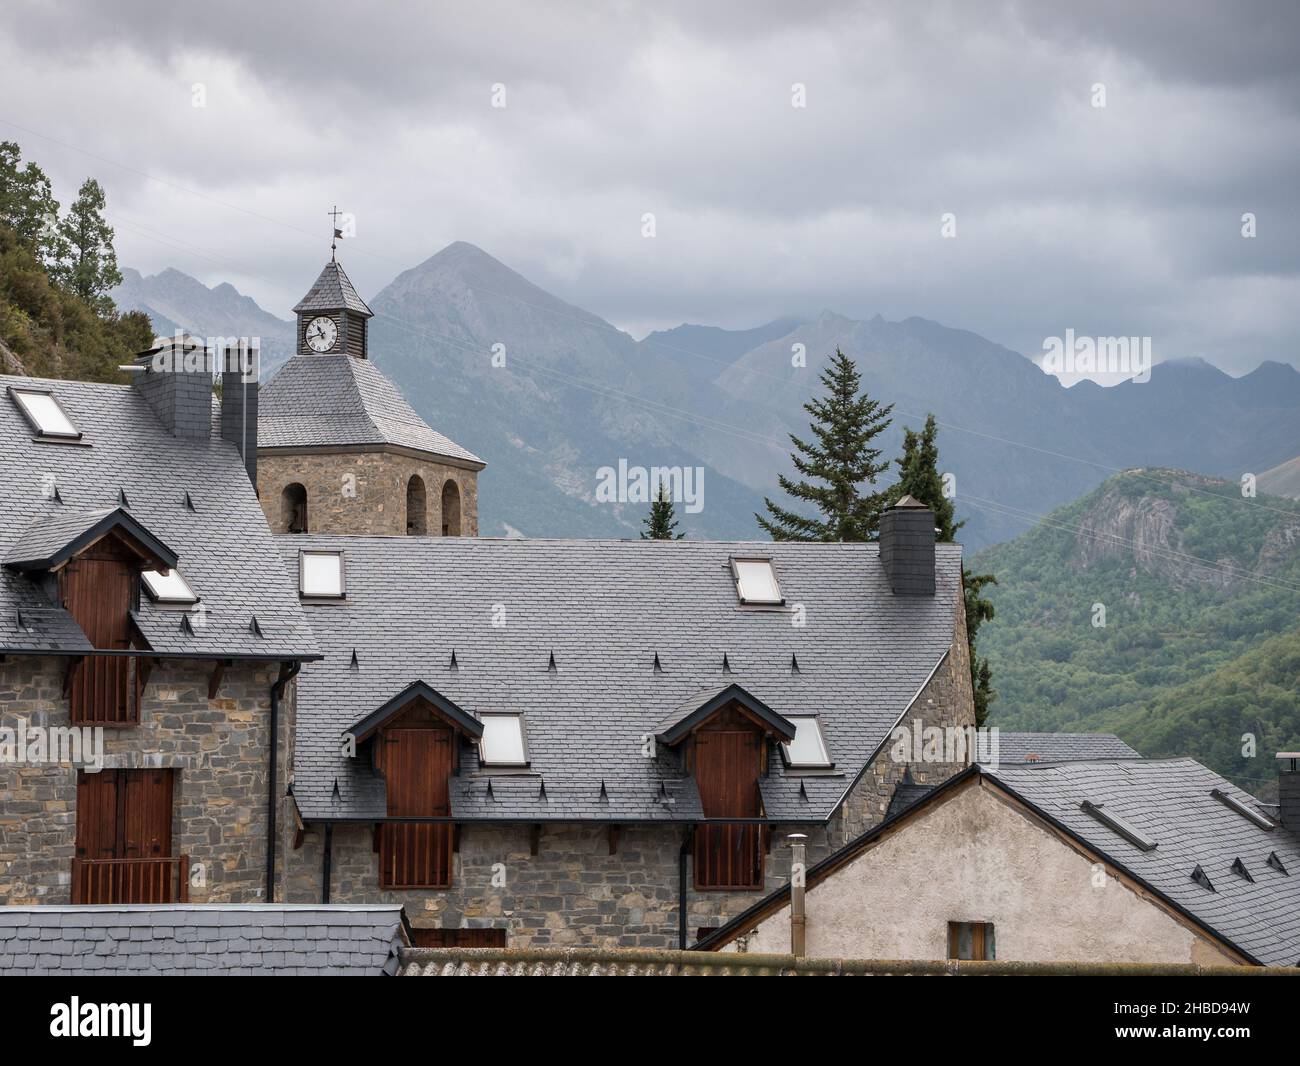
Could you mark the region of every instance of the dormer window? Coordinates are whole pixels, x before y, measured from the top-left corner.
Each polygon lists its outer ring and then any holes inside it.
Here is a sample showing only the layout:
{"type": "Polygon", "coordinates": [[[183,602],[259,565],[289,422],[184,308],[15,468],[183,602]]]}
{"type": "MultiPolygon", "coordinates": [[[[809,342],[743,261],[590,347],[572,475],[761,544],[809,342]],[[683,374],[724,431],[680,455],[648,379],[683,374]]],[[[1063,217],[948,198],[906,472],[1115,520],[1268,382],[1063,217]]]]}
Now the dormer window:
{"type": "Polygon", "coordinates": [[[36,388],[19,388],[10,386],[10,395],[39,438],[55,440],[79,441],[83,435],[75,426],[50,389],[36,388]]]}
{"type": "Polygon", "coordinates": [[[794,740],[780,745],[785,764],[793,769],[814,768],[828,768],[832,765],[817,717],[813,716],[799,716],[789,715],[789,720],[795,725],[796,733],[794,740]]]}
{"type": "Polygon", "coordinates": [[[731,564],[741,604],[778,605],[785,603],[770,558],[732,558],[731,564]]]}
{"type": "Polygon", "coordinates": [[[186,580],[176,568],[171,568],[164,577],[163,572],[155,570],[143,571],[141,577],[144,587],[153,601],[161,606],[191,606],[197,602],[198,598],[186,580]]]}
{"type": "Polygon", "coordinates": [[[528,764],[525,729],[522,715],[513,713],[484,713],[480,716],[483,724],[483,736],[478,740],[480,763],[486,767],[522,767],[528,764]]]}
{"type": "Polygon", "coordinates": [[[345,574],[342,552],[302,551],[300,555],[300,594],[303,598],[320,599],[342,599],[345,595],[345,574]]]}

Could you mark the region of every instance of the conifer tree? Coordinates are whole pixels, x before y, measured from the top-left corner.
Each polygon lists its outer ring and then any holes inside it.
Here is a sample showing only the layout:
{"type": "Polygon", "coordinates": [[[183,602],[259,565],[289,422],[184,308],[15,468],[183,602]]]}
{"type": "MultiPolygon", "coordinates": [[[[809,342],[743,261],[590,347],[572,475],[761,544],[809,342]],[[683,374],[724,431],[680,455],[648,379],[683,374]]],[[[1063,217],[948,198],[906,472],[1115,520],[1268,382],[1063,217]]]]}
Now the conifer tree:
{"type": "Polygon", "coordinates": [[[937,428],[935,415],[929,414],[921,433],[909,428],[905,432],[903,456],[896,461],[899,468],[899,480],[891,489],[888,497],[891,505],[906,495],[910,495],[930,508],[934,515],[938,541],[951,542],[965,522],[955,522],[953,501],[945,495],[942,475],[938,469],[937,428]]]}
{"type": "Polygon", "coordinates": [[[641,539],[664,540],[682,539],[684,533],[674,532],[678,524],[675,515],[674,503],[668,493],[665,483],[661,480],[658,487],[656,498],[652,503],[649,515],[642,522],[647,528],[640,533],[641,539]]]}
{"type": "Polygon", "coordinates": [[[82,298],[103,316],[113,314],[114,306],[107,292],[122,280],[113,246],[114,231],[103,216],[106,203],[104,192],[96,179],[87,179],[80,188],[78,196],[59,226],[59,233],[66,245],[66,256],[55,273],[60,283],[82,298]]]}
{"type": "MultiPolygon", "coordinates": [[[[934,414],[929,414],[922,432],[906,429],[903,456],[896,461],[900,472],[899,480],[888,492],[891,503],[908,494],[931,509],[935,516],[936,540],[950,543],[965,522],[955,522],[954,503],[943,491],[943,479],[938,469],[937,426],[934,414]]],[[[984,724],[996,695],[991,686],[991,669],[987,659],[977,656],[976,637],[982,623],[994,618],[994,604],[981,594],[984,586],[997,583],[994,574],[974,574],[963,566],[963,593],[971,678],[977,726],[984,724]]]]}
{"type": "Polygon", "coordinates": [[[793,499],[814,505],[819,517],[806,516],[765,499],[768,516],[754,515],[761,528],[776,540],[843,541],[865,541],[875,538],[887,493],[874,490],[875,479],[889,467],[888,461],[880,462],[881,450],[872,446],[874,439],[889,425],[892,406],[882,406],[860,389],[860,377],[852,360],[837,348],[830,364],[819,377],[828,394],[803,405],[812,418],[811,431],[816,441],[804,441],[791,433],[790,438],[796,449],[791,458],[800,480],[779,475],[779,486],[793,499]]]}

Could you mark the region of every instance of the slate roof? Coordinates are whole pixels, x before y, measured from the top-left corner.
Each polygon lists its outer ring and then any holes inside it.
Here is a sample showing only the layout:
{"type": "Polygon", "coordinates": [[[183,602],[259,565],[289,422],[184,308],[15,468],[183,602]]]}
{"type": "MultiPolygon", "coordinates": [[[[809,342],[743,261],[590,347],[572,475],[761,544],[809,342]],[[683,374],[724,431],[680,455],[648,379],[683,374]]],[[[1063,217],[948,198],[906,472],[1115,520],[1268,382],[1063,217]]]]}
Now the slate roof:
{"type": "Polygon", "coordinates": [[[1252,957],[1268,965],[1300,966],[1300,833],[1279,826],[1264,830],[1211,795],[1215,788],[1264,813],[1256,799],[1191,758],[1160,760],[1118,760],[1047,764],[1001,765],[991,777],[1154,888],[1252,957]],[[1084,801],[1103,806],[1157,841],[1155,849],[1145,852],[1079,808],[1084,801]],[[1212,892],[1192,880],[1192,871],[1199,864],[1216,889],[1212,892]],[[1253,878],[1253,883],[1231,870],[1235,859],[1240,859],[1253,878]],[[1268,865],[1270,852],[1277,855],[1290,876],[1268,865]]]}
{"type": "Polygon", "coordinates": [[[479,457],[426,425],[392,383],[369,360],[345,354],[295,355],[261,388],[259,399],[259,449],[370,445],[392,445],[451,459],[480,470],[485,464],[479,457]]]}
{"type": "Polygon", "coordinates": [[[169,905],[138,905],[0,907],[0,976],[39,975],[322,975],[377,976],[396,973],[399,950],[409,942],[400,905],[169,905]]]}
{"type": "MultiPolygon", "coordinates": [[[[1118,868],[1142,882],[1257,963],[1273,966],[1300,966],[1300,832],[1277,825],[1265,830],[1212,795],[1215,788],[1264,814],[1259,801],[1191,758],[1160,760],[1121,758],[1057,763],[1002,763],[996,771],[978,764],[925,793],[913,808],[941,800],[974,774],[985,775],[1118,868]],[[1080,808],[1086,800],[1121,818],[1157,842],[1153,850],[1142,849],[1080,808]],[[1198,865],[1210,876],[1214,892],[1192,880],[1192,872],[1198,865]],[[1235,860],[1241,859],[1253,882],[1232,871],[1235,860]],[[1274,853],[1287,873],[1268,864],[1274,853]]],[[[756,919],[788,901],[788,885],[773,892],[698,942],[696,950],[715,950],[755,926],[756,919]]],[[[809,886],[851,860],[885,831],[900,812],[891,810],[889,818],[808,869],[809,886]]]]}
{"type": "Polygon", "coordinates": [[[113,529],[120,529],[152,552],[152,556],[169,567],[176,564],[178,556],[136,521],[127,509],[120,506],[78,511],[69,508],[38,517],[9,548],[4,560],[5,565],[19,570],[48,569],[61,565],[78,552],[86,541],[92,542],[113,529]]]}
{"type": "Polygon", "coordinates": [[[1090,759],[1140,758],[1141,754],[1113,734],[1095,733],[1063,733],[1017,732],[999,730],[998,759],[1000,763],[1021,763],[1029,761],[1074,761],[1090,759]]]}
{"type": "MultiPolygon", "coordinates": [[[[1052,762],[1118,758],[1141,758],[1140,754],[1112,734],[1013,732],[998,730],[998,763],[1052,762]]],[[[886,814],[887,818],[897,815],[927,795],[935,786],[914,782],[909,777],[896,787],[886,814]]],[[[981,750],[981,761],[991,762],[992,752],[981,750]]]]}
{"type": "Polygon", "coordinates": [[[959,545],[938,544],[936,597],[897,597],[891,594],[874,544],[526,540],[304,535],[277,538],[292,571],[300,549],[345,551],[347,599],[304,606],[326,658],[305,668],[298,678],[294,795],[305,819],[384,817],[384,788],[365,761],[340,755],[340,737],[348,727],[419,679],[468,712],[524,712],[531,772],[485,775],[474,745],[462,743],[460,775],[452,779],[451,813],[457,819],[640,821],[688,821],[700,818],[698,792],[681,771],[678,753],[654,743],[655,758],[644,757],[643,744],[673,711],[701,692],[737,683],[779,715],[818,713],[837,773],[788,774],[776,753],[761,785],[769,818],[786,822],[825,820],[947,653],[953,636],[961,560],[959,545]],[[792,625],[791,611],[739,607],[729,560],[732,555],[772,557],[788,604],[803,606],[806,626],[792,625]]]}
{"type": "MultiPolygon", "coordinates": [[[[192,633],[181,626],[182,612],[160,609],[145,594],[134,617],[154,652],[164,656],[283,659],[314,655],[317,649],[289,578],[235,446],[221,438],[185,439],[172,436],[133,386],[0,376],[0,558],[8,559],[18,544],[38,535],[57,541],[82,524],[88,514],[123,507],[119,493],[126,492],[126,512],[178,556],[178,568],[201,599],[202,614],[194,616],[192,633]],[[35,384],[50,388],[84,435],[78,444],[39,441],[13,402],[2,395],[5,386],[35,384]],[[255,615],[262,635],[250,632],[255,615]],[[188,493],[195,509],[185,506],[188,493]]],[[[65,610],[52,604],[37,580],[0,566],[0,653],[78,653],[91,649],[84,634],[65,610]]]]}
{"type": "Polygon", "coordinates": [[[346,310],[368,318],[374,314],[357,293],[341,265],[335,259],[327,263],[309,291],[293,309],[293,313],[308,313],[318,311],[346,310]]]}

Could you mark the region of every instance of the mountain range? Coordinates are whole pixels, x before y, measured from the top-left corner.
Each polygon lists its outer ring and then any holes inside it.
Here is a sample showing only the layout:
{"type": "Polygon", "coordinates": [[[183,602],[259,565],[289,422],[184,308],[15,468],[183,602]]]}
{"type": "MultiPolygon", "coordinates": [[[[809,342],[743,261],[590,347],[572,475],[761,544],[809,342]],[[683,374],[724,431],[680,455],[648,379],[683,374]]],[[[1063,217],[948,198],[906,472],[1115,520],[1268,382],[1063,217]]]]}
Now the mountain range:
{"type": "MultiPolygon", "coordinates": [[[[759,536],[753,516],[789,465],[789,433],[808,434],[803,403],[819,391],[817,375],[837,346],[855,358],[870,395],[894,406],[894,423],[882,438],[887,456],[898,454],[904,426],[919,426],[930,411],[939,419],[942,468],[953,475],[963,540],[973,550],[1019,535],[1052,508],[1076,499],[1121,469],[1138,466],[1176,467],[1229,478],[1283,468],[1300,452],[1300,373],[1287,363],[1269,362],[1236,379],[1195,358],[1160,363],[1147,380],[1105,388],[1086,381],[1066,388],[1024,356],[977,335],[921,318],[856,320],[834,313],[784,317],[746,331],[687,324],[636,340],[597,315],[559,299],[473,245],[459,241],[398,276],[372,298],[371,356],[428,422],[489,461],[480,489],[480,525],[483,533],[564,536],[635,536],[647,507],[639,502],[597,503],[597,471],[609,465],[703,467],[705,504],[699,514],[678,514],[688,535],[724,538],[759,536]]],[[[113,295],[120,307],[145,310],[161,333],[182,327],[204,335],[261,335],[268,368],[292,351],[293,328],[226,284],[210,288],[174,269],[147,278],[131,270],[113,295]]]]}

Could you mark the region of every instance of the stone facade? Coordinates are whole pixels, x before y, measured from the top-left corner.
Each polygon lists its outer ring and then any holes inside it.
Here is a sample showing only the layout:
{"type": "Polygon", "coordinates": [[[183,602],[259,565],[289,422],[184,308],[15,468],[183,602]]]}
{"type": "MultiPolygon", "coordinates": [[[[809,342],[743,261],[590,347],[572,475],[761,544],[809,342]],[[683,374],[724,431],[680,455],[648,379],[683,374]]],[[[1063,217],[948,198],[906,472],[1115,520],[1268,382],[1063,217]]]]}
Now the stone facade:
{"type": "MultiPolygon", "coordinates": [[[[211,663],[167,660],[154,667],[142,701],[139,725],[103,729],[103,766],[108,769],[173,768],[172,854],[189,856],[191,903],[247,903],[265,900],[268,733],[270,689],[279,668],[274,664],[230,664],[214,700],[207,697],[211,663]]],[[[76,838],[77,766],[71,763],[35,765],[5,760],[0,766],[0,904],[69,904],[76,838]]],[[[0,728],[67,727],[70,723],[67,699],[62,694],[64,659],[10,656],[0,666],[0,728]]],[[[281,717],[280,780],[284,779],[292,717],[287,711],[281,717]]]]}
{"type": "Polygon", "coordinates": [[[407,498],[411,478],[418,476],[424,483],[424,532],[439,536],[446,526],[449,535],[476,536],[478,532],[477,505],[477,471],[396,450],[375,448],[370,450],[324,451],[318,449],[269,452],[263,449],[258,456],[258,493],[269,525],[276,534],[290,531],[283,496],[286,486],[299,483],[306,489],[308,533],[404,536],[408,531],[407,498]],[[458,498],[459,506],[444,508],[444,498],[450,504],[458,498]]]}
{"type": "MultiPolygon", "coordinates": [[[[530,825],[466,824],[461,827],[451,890],[380,890],[373,823],[334,825],[330,853],[330,901],[337,903],[401,903],[416,928],[507,928],[510,947],[672,948],[678,946],[679,858],[686,826],[623,826],[612,855],[608,826],[593,824],[542,824],[533,855],[530,825]]],[[[906,765],[892,761],[887,746],[852,788],[841,809],[827,824],[775,826],[765,866],[765,889],[747,893],[694,890],[693,855],[687,854],[687,943],[695,943],[699,930],[720,925],[788,881],[790,856],[786,836],[797,831],[808,835],[807,858],[811,865],[882,819],[906,765]]],[[[958,616],[953,647],[908,712],[907,721],[920,719],[924,727],[973,727],[974,715],[963,619],[958,616]]],[[[297,849],[288,841],[285,903],[308,903],[322,900],[324,827],[309,824],[297,849]]],[[[964,763],[912,765],[911,776],[916,781],[935,784],[962,770],[964,763]]]]}

